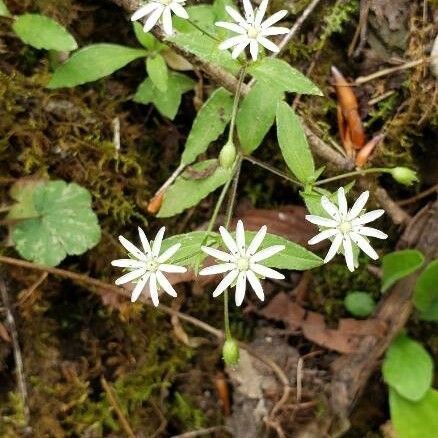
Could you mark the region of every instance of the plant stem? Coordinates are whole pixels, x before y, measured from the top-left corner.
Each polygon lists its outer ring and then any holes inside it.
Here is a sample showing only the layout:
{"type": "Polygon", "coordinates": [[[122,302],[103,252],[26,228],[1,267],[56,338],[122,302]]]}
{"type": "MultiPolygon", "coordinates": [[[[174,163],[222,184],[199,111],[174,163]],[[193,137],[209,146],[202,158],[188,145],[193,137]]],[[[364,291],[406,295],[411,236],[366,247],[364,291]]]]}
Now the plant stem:
{"type": "Polygon", "coordinates": [[[241,68],[236,91],[234,98],[232,113],[229,131],[228,140],[228,141],[232,141],[235,127],[235,121],[237,113],[238,106],[242,90],[242,87],[245,76],[246,70],[247,65],[246,64],[241,68]]]}
{"type": "Polygon", "coordinates": [[[239,156],[236,163],[236,168],[233,179],[232,184],[230,195],[227,207],[226,215],[226,219],[224,223],[224,227],[227,228],[229,227],[232,217],[235,203],[238,183],[239,180],[242,161],[242,157],[239,156]]]}
{"type": "Polygon", "coordinates": [[[228,287],[224,292],[224,322],[225,340],[233,339],[232,338],[231,332],[230,328],[229,316],[229,312],[228,297],[229,299],[228,291],[228,287]]]}
{"type": "Polygon", "coordinates": [[[249,156],[244,156],[243,158],[251,163],[267,170],[276,175],[281,177],[282,178],[299,186],[304,187],[304,185],[300,182],[291,177],[285,173],[273,167],[268,164],[261,161],[253,157],[248,155],[249,156]]]}
{"type": "Polygon", "coordinates": [[[375,173],[385,173],[389,171],[389,169],[387,168],[371,168],[369,169],[354,171],[339,175],[318,181],[315,184],[316,186],[321,185],[338,180],[354,176],[361,176],[366,174],[375,173]]]}

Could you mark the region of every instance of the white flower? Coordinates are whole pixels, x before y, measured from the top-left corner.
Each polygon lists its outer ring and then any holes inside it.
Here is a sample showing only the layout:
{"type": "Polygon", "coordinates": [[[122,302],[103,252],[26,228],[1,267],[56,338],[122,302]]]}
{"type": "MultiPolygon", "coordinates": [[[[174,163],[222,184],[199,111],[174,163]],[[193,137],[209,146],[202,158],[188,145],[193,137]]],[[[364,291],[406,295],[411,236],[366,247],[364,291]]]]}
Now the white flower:
{"type": "Polygon", "coordinates": [[[321,205],[330,217],[328,218],[312,215],[307,215],[306,220],[325,229],[307,242],[312,245],[320,242],[326,239],[332,239],[332,244],[324,260],[325,263],[329,262],[336,254],[342,245],[347,266],[350,271],[355,271],[352,242],[356,244],[361,250],[374,260],[378,259],[378,255],[364,236],[373,237],[380,239],[385,239],[389,236],[379,230],[364,225],[375,220],[384,214],[384,209],[375,210],[361,214],[369,196],[369,192],[366,191],[360,195],[350,210],[348,210],[344,189],[342,187],[337,190],[338,206],[334,205],[326,196],[322,196],[321,201],[321,205]]]}
{"type": "Polygon", "coordinates": [[[143,32],[149,32],[157,23],[161,18],[164,32],[168,35],[172,35],[173,30],[171,14],[172,12],[176,15],[187,20],[189,18],[188,14],[182,5],[184,6],[185,0],[152,0],[139,8],[131,17],[131,21],[136,21],[146,16],[148,16],[144,24],[143,32]]]}
{"type": "Polygon", "coordinates": [[[121,235],[118,237],[120,242],[133,258],[114,260],[110,263],[117,267],[126,268],[130,271],[119,278],[115,281],[115,285],[121,285],[136,280],[137,282],[132,293],[131,300],[133,303],[137,300],[148,281],[151,300],[156,307],[159,304],[157,283],[166,292],[173,297],[178,296],[173,287],[167,279],[164,273],[185,273],[187,268],[179,266],[165,263],[177,252],[181,245],[177,244],[173,245],[160,255],[160,251],[164,233],[166,227],[162,227],[158,232],[151,246],[143,230],[139,226],[138,230],[143,249],[142,251],[121,235]]]}
{"type": "Polygon", "coordinates": [[[254,10],[249,0],[243,0],[244,12],[245,18],[238,12],[229,6],[225,7],[226,11],[236,23],[224,22],[217,22],[216,25],[232,31],[240,35],[229,38],[219,45],[219,49],[224,50],[234,47],[232,54],[232,58],[237,58],[240,54],[249,45],[251,55],[253,60],[257,60],[260,44],[270,51],[275,52],[279,52],[279,47],[265,37],[289,33],[289,29],[282,27],[273,27],[271,26],[286,16],[288,11],[284,10],[279,11],[264,21],[263,20],[269,0],[262,0],[258,9],[254,10]]]}
{"type": "Polygon", "coordinates": [[[260,229],[247,248],[246,247],[244,226],[241,220],[239,220],[236,229],[236,240],[234,240],[230,234],[224,227],[220,227],[219,229],[223,242],[230,252],[228,253],[209,247],[202,246],[202,250],[209,255],[226,263],[210,266],[201,270],[199,275],[214,275],[229,272],[218,285],[213,293],[213,297],[217,297],[234,282],[236,281],[236,286],[235,301],[237,306],[241,305],[245,295],[247,279],[258,297],[262,302],[264,299],[264,294],[262,286],[257,276],[278,279],[285,279],[282,274],[270,268],[257,263],[270,257],[284,249],[285,245],[274,245],[257,252],[266,234],[267,228],[265,225],[260,229]]]}

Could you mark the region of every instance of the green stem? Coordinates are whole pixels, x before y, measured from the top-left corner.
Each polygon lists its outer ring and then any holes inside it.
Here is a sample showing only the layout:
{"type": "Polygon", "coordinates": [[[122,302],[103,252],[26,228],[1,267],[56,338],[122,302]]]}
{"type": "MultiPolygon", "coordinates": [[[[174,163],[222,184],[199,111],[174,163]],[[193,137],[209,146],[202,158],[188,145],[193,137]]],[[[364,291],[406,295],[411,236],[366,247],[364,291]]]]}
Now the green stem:
{"type": "Polygon", "coordinates": [[[387,168],[369,168],[371,169],[367,169],[349,172],[344,174],[317,181],[315,184],[315,186],[321,185],[342,179],[354,176],[361,176],[366,174],[375,173],[385,173],[389,171],[389,169],[387,168]]]}
{"type": "Polygon", "coordinates": [[[241,69],[237,86],[236,93],[234,97],[233,107],[232,112],[230,126],[229,130],[228,141],[232,141],[235,127],[235,121],[239,102],[243,83],[245,77],[247,64],[246,66],[246,63],[241,69]]]}
{"type": "Polygon", "coordinates": [[[261,161],[251,156],[244,156],[243,158],[251,163],[267,170],[276,175],[281,177],[282,178],[299,186],[304,187],[304,185],[300,182],[299,181],[294,179],[285,173],[273,167],[268,164],[261,161]]]}
{"type": "Polygon", "coordinates": [[[224,224],[224,228],[228,229],[231,221],[235,203],[237,191],[238,182],[239,180],[242,161],[242,157],[240,155],[237,160],[236,166],[236,170],[234,175],[230,194],[229,201],[227,206],[226,217],[224,224]]]}
{"type": "Polygon", "coordinates": [[[227,340],[232,339],[231,331],[230,328],[229,316],[229,312],[228,297],[229,299],[228,291],[228,287],[224,292],[224,319],[225,339],[227,340]]]}

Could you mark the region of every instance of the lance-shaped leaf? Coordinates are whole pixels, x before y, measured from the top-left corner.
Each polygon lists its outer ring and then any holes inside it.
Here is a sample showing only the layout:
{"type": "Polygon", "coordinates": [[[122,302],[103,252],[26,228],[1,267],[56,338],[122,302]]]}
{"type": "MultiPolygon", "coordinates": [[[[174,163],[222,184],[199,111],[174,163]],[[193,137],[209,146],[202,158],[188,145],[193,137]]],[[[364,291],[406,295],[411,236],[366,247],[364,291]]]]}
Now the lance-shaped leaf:
{"type": "Polygon", "coordinates": [[[315,179],[315,170],[313,157],[304,132],[299,119],[293,110],[285,101],[278,103],[276,117],[278,142],[283,156],[287,165],[299,180],[305,184],[315,179]]]}
{"type": "Polygon", "coordinates": [[[151,80],[160,92],[166,92],[168,85],[168,71],[166,63],[164,59],[160,54],[155,54],[157,55],[152,55],[147,58],[146,63],[147,72],[151,80]]]}
{"type": "Polygon", "coordinates": [[[109,75],[136,59],[146,56],[147,52],[142,49],[131,48],[119,45],[102,43],[88,46],[76,52],[65,62],[56,69],[47,87],[52,89],[64,87],[70,87],[94,81],[109,75]]]}
{"type": "Polygon", "coordinates": [[[183,152],[181,162],[186,165],[190,164],[195,161],[198,155],[206,151],[211,142],[215,141],[223,132],[230,120],[233,106],[233,96],[223,88],[215,90],[199,111],[194,121],[183,152]]]}
{"type": "Polygon", "coordinates": [[[74,38],[65,28],[55,21],[47,16],[36,14],[25,14],[18,17],[14,22],[12,26],[14,31],[23,42],[32,46],[38,49],[61,51],[70,51],[74,50],[78,47],[74,38]]]}
{"type": "Polygon", "coordinates": [[[18,251],[25,259],[50,266],[56,266],[68,255],[80,255],[97,244],[100,239],[101,233],[97,218],[91,207],[91,197],[88,191],[74,183],[68,184],[63,181],[53,181],[36,188],[33,194],[33,200],[36,217],[19,222],[13,229],[12,238],[18,251]]]}
{"type": "Polygon", "coordinates": [[[224,184],[231,176],[230,170],[225,169],[217,165],[217,160],[207,160],[196,164],[191,167],[190,171],[185,173],[176,179],[175,183],[166,190],[161,208],[157,216],[160,217],[170,217],[176,215],[184,210],[197,204],[210,193],[224,184]]]}

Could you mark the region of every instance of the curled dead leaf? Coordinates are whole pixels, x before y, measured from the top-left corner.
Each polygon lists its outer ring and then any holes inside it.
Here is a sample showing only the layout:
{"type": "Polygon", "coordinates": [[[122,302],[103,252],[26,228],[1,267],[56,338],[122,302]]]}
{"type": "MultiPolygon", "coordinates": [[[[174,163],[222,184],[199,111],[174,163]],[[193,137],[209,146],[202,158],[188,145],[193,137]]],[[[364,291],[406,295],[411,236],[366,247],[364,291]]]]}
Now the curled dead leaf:
{"type": "Polygon", "coordinates": [[[151,214],[156,214],[159,210],[161,207],[163,199],[164,193],[165,192],[158,192],[150,201],[147,206],[147,211],[151,214]]]}
{"type": "Polygon", "coordinates": [[[359,152],[356,157],[355,162],[356,166],[360,168],[362,167],[367,163],[370,156],[376,147],[382,140],[384,137],[383,133],[372,138],[359,152]]]}

